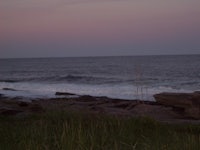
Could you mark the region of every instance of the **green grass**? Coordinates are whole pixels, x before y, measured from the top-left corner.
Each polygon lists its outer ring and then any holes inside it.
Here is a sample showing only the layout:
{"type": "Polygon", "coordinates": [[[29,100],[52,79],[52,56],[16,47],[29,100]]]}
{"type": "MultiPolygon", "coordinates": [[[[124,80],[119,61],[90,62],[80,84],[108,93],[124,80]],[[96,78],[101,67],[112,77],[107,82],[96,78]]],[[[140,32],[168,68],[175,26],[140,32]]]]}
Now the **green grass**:
{"type": "Polygon", "coordinates": [[[26,118],[0,117],[0,150],[135,150],[133,149],[140,150],[200,150],[200,126],[196,125],[172,125],[162,124],[148,118],[116,118],[109,116],[94,115],[90,116],[67,112],[53,112],[40,115],[36,115],[26,118]]]}

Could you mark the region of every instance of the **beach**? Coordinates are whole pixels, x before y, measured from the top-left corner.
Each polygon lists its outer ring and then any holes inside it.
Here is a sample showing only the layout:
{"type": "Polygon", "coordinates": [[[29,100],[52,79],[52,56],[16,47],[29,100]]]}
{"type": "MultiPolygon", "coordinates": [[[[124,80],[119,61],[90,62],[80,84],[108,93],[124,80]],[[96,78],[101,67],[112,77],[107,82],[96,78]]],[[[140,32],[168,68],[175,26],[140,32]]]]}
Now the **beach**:
{"type": "MultiPolygon", "coordinates": [[[[64,111],[66,112],[71,111],[83,114],[92,115],[90,114],[103,115],[108,115],[120,117],[126,117],[130,118],[131,117],[135,118],[140,117],[148,117],[156,120],[160,122],[171,123],[200,123],[200,104],[199,100],[200,96],[199,92],[197,95],[193,94],[187,96],[195,95],[196,100],[191,100],[191,98],[187,99],[184,101],[183,97],[185,93],[177,93],[178,97],[173,96],[174,100],[174,103],[161,103],[158,101],[129,100],[121,99],[116,99],[105,97],[97,97],[86,95],[80,95],[69,93],[58,92],[54,94],[58,96],[62,96],[60,98],[40,99],[28,99],[17,97],[11,98],[1,95],[0,102],[0,115],[7,116],[28,116],[32,114],[43,113],[54,111],[64,111]],[[187,114],[187,110],[194,111],[187,114]],[[195,104],[192,106],[193,102],[195,104]]],[[[167,96],[174,95],[174,93],[168,93],[167,96]]],[[[166,102],[171,101],[168,98],[166,102]]]]}

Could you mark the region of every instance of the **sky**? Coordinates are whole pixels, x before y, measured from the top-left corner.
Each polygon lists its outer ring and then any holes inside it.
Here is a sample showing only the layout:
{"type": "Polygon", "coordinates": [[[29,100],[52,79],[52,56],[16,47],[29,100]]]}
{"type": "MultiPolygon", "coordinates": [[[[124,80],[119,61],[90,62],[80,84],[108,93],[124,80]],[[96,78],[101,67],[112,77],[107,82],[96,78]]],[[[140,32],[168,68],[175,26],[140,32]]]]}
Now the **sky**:
{"type": "Polygon", "coordinates": [[[200,54],[200,0],[0,0],[0,58],[27,57],[52,57],[97,56],[146,55],[179,54],[200,54]]]}

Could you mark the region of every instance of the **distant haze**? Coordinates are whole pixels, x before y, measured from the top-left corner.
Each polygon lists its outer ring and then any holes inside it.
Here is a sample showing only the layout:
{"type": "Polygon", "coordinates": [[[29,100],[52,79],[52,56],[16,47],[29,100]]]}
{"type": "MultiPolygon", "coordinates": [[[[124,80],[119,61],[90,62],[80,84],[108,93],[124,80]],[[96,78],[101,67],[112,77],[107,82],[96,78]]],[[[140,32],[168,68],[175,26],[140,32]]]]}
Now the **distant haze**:
{"type": "Polygon", "coordinates": [[[15,57],[57,57],[80,56],[95,56],[140,55],[171,54],[200,54],[200,0],[1,0],[0,5],[0,58],[15,57]]]}

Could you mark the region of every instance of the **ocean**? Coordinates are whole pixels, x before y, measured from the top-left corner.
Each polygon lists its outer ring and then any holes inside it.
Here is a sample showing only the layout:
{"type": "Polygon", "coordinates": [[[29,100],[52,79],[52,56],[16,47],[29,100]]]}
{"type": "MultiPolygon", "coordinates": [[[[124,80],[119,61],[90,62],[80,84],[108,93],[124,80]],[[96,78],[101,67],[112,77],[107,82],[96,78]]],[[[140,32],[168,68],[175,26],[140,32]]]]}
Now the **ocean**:
{"type": "Polygon", "coordinates": [[[66,92],[75,93],[81,95],[104,96],[114,98],[127,99],[131,100],[133,99],[154,100],[153,95],[157,93],[166,92],[191,92],[200,90],[200,55],[177,55],[175,56],[171,55],[167,56],[132,56],[110,57],[91,57],[57,58],[44,58],[0,59],[0,93],[11,97],[46,98],[51,98],[56,97],[54,92],[66,92]],[[15,91],[5,90],[5,88],[15,89],[15,91]]]}

